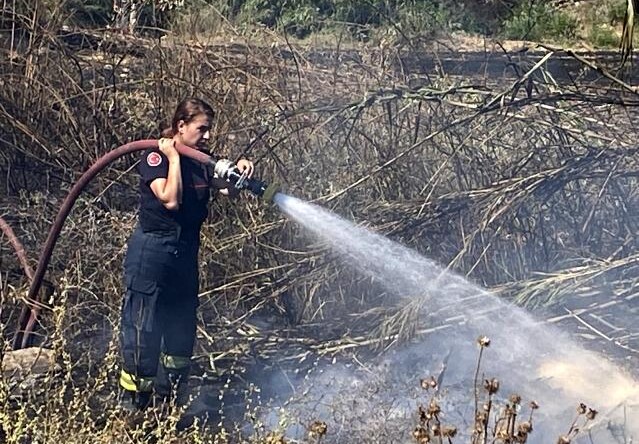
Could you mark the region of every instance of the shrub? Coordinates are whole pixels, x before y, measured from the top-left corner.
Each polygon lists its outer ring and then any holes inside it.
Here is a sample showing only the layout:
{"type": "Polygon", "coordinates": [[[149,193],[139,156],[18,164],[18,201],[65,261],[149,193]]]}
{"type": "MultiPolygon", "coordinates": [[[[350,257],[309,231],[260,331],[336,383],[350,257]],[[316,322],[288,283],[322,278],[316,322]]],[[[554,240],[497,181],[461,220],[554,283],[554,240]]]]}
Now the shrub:
{"type": "Polygon", "coordinates": [[[72,0],[67,3],[66,7],[70,12],[72,21],[80,25],[92,25],[103,26],[107,24],[112,20],[113,14],[112,1],[108,0],[92,0],[88,1],[72,0]]]}
{"type": "Polygon", "coordinates": [[[623,23],[627,7],[627,0],[616,0],[611,3],[607,5],[607,10],[606,15],[609,25],[618,24],[623,23]]]}
{"type": "Polygon", "coordinates": [[[506,38],[532,40],[555,39],[570,39],[575,37],[578,29],[578,23],[577,19],[564,12],[552,9],[552,7],[543,2],[537,2],[531,0],[517,6],[514,10],[512,17],[506,20],[503,25],[503,33],[506,38]]]}
{"type": "Polygon", "coordinates": [[[315,6],[312,1],[305,1],[303,0],[298,2],[290,7],[283,8],[281,15],[277,22],[278,27],[289,33],[293,34],[298,38],[303,38],[312,32],[316,31],[321,28],[322,18],[320,7],[315,6]]]}
{"type": "Polygon", "coordinates": [[[588,35],[588,39],[594,46],[599,47],[615,47],[619,45],[619,36],[610,27],[593,24],[590,29],[588,35]]]}
{"type": "Polygon", "coordinates": [[[231,12],[227,9],[219,8],[218,5],[210,5],[204,0],[194,0],[181,7],[174,9],[170,16],[170,26],[174,33],[193,37],[201,35],[208,36],[218,33],[224,26],[223,16],[231,12]]]}
{"type": "Polygon", "coordinates": [[[431,35],[437,31],[447,27],[449,23],[452,19],[448,9],[442,4],[438,5],[430,2],[412,1],[406,3],[399,8],[398,13],[398,19],[402,29],[408,34],[427,35],[431,35]]]}

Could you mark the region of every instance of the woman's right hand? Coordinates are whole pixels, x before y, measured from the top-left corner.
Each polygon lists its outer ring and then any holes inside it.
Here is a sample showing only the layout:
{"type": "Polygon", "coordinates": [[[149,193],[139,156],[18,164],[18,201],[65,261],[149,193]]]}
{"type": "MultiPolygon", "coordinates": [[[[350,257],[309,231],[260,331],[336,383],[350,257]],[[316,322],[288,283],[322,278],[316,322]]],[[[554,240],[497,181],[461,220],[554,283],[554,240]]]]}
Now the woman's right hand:
{"type": "Polygon", "coordinates": [[[169,161],[179,158],[179,154],[175,146],[175,141],[171,138],[162,138],[158,140],[159,150],[167,157],[169,161]]]}

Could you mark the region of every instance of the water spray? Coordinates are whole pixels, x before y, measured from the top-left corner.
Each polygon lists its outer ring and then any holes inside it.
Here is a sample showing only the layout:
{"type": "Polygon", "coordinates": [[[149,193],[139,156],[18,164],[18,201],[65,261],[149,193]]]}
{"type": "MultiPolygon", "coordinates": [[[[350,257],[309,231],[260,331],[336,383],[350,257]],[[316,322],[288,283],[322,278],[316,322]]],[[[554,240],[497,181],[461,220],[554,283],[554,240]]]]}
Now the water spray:
{"type": "Polygon", "coordinates": [[[419,313],[417,326],[426,328],[429,340],[393,350],[393,356],[384,357],[390,367],[377,366],[360,373],[346,367],[326,367],[311,380],[304,376],[304,396],[296,405],[287,400],[287,410],[305,416],[309,410],[315,415],[332,415],[332,405],[347,405],[341,424],[357,423],[372,410],[367,404],[360,413],[344,397],[345,390],[354,391],[353,399],[366,399],[371,394],[371,385],[377,384],[374,391],[379,400],[389,400],[386,406],[396,422],[400,418],[411,418],[416,408],[410,379],[415,375],[406,369],[414,367],[427,368],[433,356],[445,356],[447,385],[448,415],[460,415],[459,422],[469,431],[472,424],[465,423],[464,411],[472,411],[465,388],[475,390],[476,384],[472,377],[477,368],[475,338],[484,334],[493,340],[489,359],[485,360],[481,370],[499,377],[503,385],[502,393],[520,393],[528,399],[538,401],[541,408],[535,433],[528,442],[546,444],[555,440],[574,419],[574,411],[570,406],[582,401],[602,411],[589,426],[594,442],[611,443],[609,427],[623,425],[631,435],[639,436],[639,382],[630,374],[599,354],[587,350],[553,325],[541,322],[521,308],[514,306],[426,257],[385,237],[348,221],[323,208],[281,193],[273,199],[282,212],[343,256],[352,267],[385,288],[387,301],[394,300],[404,313],[419,313]]]}
{"type": "MultiPolygon", "coordinates": [[[[65,221],[79,195],[94,177],[114,161],[127,154],[148,149],[158,148],[158,139],[148,139],[131,142],[115,149],[102,156],[86,171],[74,185],[63,202],[54,222],[51,227],[39,258],[36,270],[31,279],[31,284],[25,300],[31,303],[24,306],[19,319],[19,326],[13,341],[13,349],[24,348],[28,346],[40,310],[38,296],[51,255],[65,221]]],[[[240,173],[235,164],[224,159],[220,160],[215,159],[205,153],[181,144],[177,143],[175,147],[179,154],[190,158],[208,166],[212,167],[219,180],[226,181],[231,186],[239,190],[247,190],[269,202],[277,192],[278,188],[276,184],[268,185],[261,180],[250,178],[245,174],[240,173]]],[[[222,189],[224,184],[217,183],[222,189]]]]}

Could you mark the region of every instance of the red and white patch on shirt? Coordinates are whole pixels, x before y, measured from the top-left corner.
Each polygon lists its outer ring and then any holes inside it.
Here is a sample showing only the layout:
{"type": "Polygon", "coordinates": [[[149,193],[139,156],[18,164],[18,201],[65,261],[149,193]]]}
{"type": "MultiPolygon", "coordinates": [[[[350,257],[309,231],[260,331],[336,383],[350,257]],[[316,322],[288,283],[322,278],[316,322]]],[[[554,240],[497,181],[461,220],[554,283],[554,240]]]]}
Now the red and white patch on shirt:
{"type": "Polygon", "coordinates": [[[156,152],[152,152],[150,153],[149,153],[146,160],[148,165],[152,167],[154,167],[159,166],[162,162],[162,158],[160,154],[156,152]]]}

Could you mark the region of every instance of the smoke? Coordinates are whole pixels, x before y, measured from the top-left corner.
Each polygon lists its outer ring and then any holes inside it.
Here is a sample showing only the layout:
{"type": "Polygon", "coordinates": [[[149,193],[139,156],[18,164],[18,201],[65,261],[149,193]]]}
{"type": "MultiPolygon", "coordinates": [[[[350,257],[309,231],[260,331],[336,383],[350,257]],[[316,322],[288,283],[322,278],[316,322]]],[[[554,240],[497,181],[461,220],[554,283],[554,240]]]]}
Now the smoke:
{"type": "Polygon", "coordinates": [[[301,224],[345,257],[349,265],[378,282],[405,304],[405,310],[417,318],[421,326],[442,327],[427,336],[426,341],[385,354],[377,362],[348,367],[341,365],[318,369],[315,375],[296,381],[304,386],[304,395],[290,401],[287,407],[298,415],[315,415],[333,419],[332,428],[342,434],[340,441],[348,441],[347,436],[365,439],[369,432],[381,436],[392,431],[379,429],[390,422],[370,419],[382,411],[402,436],[416,424],[415,407],[427,399],[419,387],[419,377],[439,372],[446,390],[441,396],[445,421],[458,426],[462,434],[467,434],[472,425],[473,377],[478,356],[477,336],[486,334],[492,342],[482,363],[482,371],[486,378],[497,377],[501,383],[500,394],[507,398],[510,393],[518,393],[525,400],[535,400],[541,407],[535,414],[535,429],[528,442],[555,442],[558,436],[567,432],[576,414],[575,407],[582,402],[600,412],[596,421],[590,423],[590,437],[601,442],[615,442],[617,433],[622,441],[639,435],[639,384],[603,356],[585,350],[558,328],[541,322],[522,309],[509,304],[412,250],[342,219],[321,208],[279,193],[274,200],[286,215],[301,224]]]}

